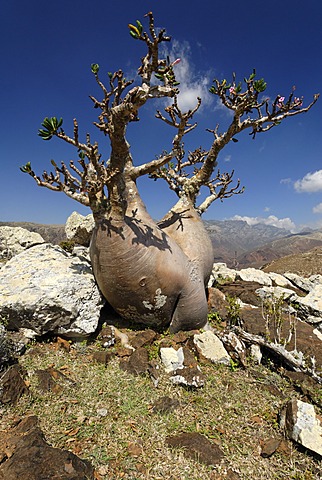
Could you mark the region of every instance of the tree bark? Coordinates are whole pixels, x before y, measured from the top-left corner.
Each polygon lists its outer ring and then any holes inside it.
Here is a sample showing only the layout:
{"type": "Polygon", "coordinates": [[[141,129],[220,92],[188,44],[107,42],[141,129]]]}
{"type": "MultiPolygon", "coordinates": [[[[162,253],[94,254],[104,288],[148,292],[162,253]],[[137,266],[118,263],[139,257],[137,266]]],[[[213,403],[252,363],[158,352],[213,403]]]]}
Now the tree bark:
{"type": "Polygon", "coordinates": [[[212,243],[201,217],[195,208],[192,201],[184,194],[176,204],[165,216],[158,224],[163,231],[167,233],[180,246],[182,250],[193,263],[198,270],[200,276],[203,280],[206,287],[213,268],[214,255],[212,243]]]}

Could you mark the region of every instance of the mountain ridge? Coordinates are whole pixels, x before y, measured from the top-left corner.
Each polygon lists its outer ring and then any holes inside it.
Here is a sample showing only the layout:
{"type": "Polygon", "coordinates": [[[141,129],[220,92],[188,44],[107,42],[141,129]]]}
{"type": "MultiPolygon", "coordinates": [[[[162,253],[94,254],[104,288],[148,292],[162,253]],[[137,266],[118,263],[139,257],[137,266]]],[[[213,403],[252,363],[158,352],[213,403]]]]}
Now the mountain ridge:
{"type": "MultiPolygon", "coordinates": [[[[228,267],[241,268],[253,267],[256,268],[261,268],[282,257],[292,255],[301,254],[322,246],[322,230],[316,230],[308,229],[299,233],[294,234],[287,230],[264,224],[248,225],[244,220],[204,220],[205,226],[211,238],[214,249],[214,262],[218,263],[221,262],[226,263],[228,267]]],[[[58,244],[66,239],[65,228],[65,224],[42,224],[31,222],[9,222],[0,221],[0,226],[22,227],[30,231],[39,233],[44,239],[48,243],[58,244]]]]}

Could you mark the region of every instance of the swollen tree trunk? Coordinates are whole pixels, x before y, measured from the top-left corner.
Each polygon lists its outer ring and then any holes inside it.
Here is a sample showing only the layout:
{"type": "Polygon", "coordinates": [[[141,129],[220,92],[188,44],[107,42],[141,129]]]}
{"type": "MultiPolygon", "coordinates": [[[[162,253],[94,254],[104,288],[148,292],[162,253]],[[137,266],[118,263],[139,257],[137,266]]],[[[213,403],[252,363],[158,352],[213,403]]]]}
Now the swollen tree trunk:
{"type": "Polygon", "coordinates": [[[126,202],[125,214],[116,208],[104,213],[95,214],[95,227],[91,243],[90,251],[94,274],[100,289],[107,300],[122,317],[134,322],[156,327],[170,327],[171,332],[202,327],[206,324],[208,310],[204,284],[195,265],[182,250],[178,244],[164,231],[158,227],[148,213],[139,195],[134,181],[126,176],[122,195],[126,202]]]}
{"type": "Polygon", "coordinates": [[[201,217],[194,206],[192,200],[183,194],[176,204],[165,216],[158,224],[160,228],[178,244],[186,255],[192,262],[198,270],[200,276],[203,280],[206,287],[212,271],[214,256],[212,243],[201,217]]]}

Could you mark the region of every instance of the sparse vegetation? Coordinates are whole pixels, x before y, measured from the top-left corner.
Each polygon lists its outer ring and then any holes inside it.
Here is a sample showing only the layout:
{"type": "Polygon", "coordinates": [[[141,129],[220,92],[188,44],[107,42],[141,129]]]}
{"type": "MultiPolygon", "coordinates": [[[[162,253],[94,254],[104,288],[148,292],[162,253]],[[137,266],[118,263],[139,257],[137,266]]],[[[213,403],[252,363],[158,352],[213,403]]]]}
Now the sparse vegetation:
{"type": "Polygon", "coordinates": [[[133,376],[121,370],[116,359],[106,366],[93,362],[91,354],[96,344],[83,345],[81,349],[73,347],[70,352],[58,349],[56,343],[37,343],[20,361],[28,372],[27,382],[30,386],[30,395],[22,397],[16,406],[5,406],[1,408],[1,430],[11,424],[17,416],[35,414],[41,419],[41,426],[49,442],[54,446],[69,449],[81,457],[89,459],[95,466],[102,479],[163,479],[210,480],[224,478],[224,470],[230,468],[244,480],[271,479],[293,479],[316,480],[322,472],[319,462],[286,440],[272,458],[260,457],[261,443],[267,439],[281,435],[278,424],[278,413],[282,405],[292,396],[297,395],[286,380],[261,366],[254,366],[248,371],[231,366],[203,364],[202,369],[208,379],[203,390],[187,390],[171,384],[166,374],[161,375],[158,388],[154,387],[150,379],[144,376],[133,376]],[[165,442],[165,437],[187,431],[201,433],[221,447],[225,454],[225,467],[209,467],[184,457],[181,451],[168,448],[165,442]],[[43,392],[39,389],[36,372],[51,366],[66,376],[59,381],[61,389],[56,392],[43,392]],[[153,411],[154,402],[165,395],[180,401],[180,407],[163,414],[153,411]]]}
{"type": "Polygon", "coordinates": [[[230,326],[241,326],[241,320],[240,316],[241,312],[241,308],[240,303],[239,304],[237,297],[228,295],[227,294],[226,299],[228,303],[227,310],[227,317],[229,321],[230,326]]]}

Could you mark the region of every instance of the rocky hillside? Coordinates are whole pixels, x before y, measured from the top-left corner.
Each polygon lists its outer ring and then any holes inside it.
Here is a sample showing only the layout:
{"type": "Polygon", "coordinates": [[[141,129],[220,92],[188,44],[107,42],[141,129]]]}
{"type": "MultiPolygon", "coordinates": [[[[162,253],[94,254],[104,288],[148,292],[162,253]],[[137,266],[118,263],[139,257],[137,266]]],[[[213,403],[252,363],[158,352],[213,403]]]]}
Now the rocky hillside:
{"type": "Polygon", "coordinates": [[[263,267],[262,270],[265,272],[274,272],[283,274],[286,272],[292,272],[302,276],[307,276],[321,274],[322,272],[322,246],[313,249],[307,252],[300,253],[296,254],[288,255],[284,257],[274,260],[263,267]]]}

